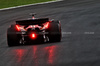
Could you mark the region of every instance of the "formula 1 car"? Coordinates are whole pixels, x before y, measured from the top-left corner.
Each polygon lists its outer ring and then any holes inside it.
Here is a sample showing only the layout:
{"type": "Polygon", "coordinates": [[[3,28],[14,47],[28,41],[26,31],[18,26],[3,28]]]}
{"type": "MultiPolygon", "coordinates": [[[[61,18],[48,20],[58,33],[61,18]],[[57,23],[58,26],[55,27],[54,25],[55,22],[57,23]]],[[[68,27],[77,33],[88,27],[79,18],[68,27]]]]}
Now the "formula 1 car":
{"type": "Polygon", "coordinates": [[[52,42],[60,42],[61,40],[62,35],[61,34],[61,26],[60,21],[56,20],[49,20],[49,18],[34,18],[34,14],[32,14],[32,18],[30,19],[25,20],[21,20],[14,22],[17,24],[12,24],[7,30],[7,40],[8,46],[14,46],[22,44],[32,43],[33,44],[37,43],[52,42]]]}

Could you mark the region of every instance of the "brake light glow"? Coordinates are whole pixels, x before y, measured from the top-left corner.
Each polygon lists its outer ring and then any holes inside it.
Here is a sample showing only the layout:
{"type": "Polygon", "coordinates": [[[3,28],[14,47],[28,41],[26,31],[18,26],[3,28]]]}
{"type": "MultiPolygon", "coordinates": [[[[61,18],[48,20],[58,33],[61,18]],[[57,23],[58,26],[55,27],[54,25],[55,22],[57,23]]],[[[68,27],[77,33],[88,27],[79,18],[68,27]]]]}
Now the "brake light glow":
{"type": "Polygon", "coordinates": [[[16,28],[19,32],[20,30],[20,29],[19,25],[16,25],[16,28]]]}
{"type": "Polygon", "coordinates": [[[44,27],[47,28],[49,27],[49,23],[48,21],[44,27]]]}

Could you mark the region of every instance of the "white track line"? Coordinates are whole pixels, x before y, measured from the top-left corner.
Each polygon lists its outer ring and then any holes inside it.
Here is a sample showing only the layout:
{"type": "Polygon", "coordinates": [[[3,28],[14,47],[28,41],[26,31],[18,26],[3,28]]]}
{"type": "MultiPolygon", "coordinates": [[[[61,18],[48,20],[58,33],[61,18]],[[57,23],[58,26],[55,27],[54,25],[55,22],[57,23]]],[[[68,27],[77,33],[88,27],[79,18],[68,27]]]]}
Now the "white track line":
{"type": "Polygon", "coordinates": [[[24,5],[13,7],[6,8],[0,9],[0,11],[5,10],[13,9],[17,8],[30,6],[43,4],[51,3],[55,2],[64,1],[62,0],[54,0],[56,1],[51,1],[38,3],[32,4],[24,5]]]}

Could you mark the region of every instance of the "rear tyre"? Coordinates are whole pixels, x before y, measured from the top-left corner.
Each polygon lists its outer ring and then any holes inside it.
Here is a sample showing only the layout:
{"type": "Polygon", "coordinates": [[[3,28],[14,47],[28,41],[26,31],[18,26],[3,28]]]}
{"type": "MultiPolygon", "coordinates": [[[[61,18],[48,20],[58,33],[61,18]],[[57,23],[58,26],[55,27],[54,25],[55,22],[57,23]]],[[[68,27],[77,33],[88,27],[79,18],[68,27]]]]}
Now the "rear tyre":
{"type": "Polygon", "coordinates": [[[61,40],[62,35],[61,32],[61,25],[59,21],[54,21],[50,23],[49,26],[49,41],[52,42],[60,42],[61,40]]]}
{"type": "Polygon", "coordinates": [[[17,34],[15,33],[17,32],[14,24],[13,26],[7,29],[7,42],[9,47],[18,45],[19,44],[19,40],[21,39],[19,39],[17,34]]]}

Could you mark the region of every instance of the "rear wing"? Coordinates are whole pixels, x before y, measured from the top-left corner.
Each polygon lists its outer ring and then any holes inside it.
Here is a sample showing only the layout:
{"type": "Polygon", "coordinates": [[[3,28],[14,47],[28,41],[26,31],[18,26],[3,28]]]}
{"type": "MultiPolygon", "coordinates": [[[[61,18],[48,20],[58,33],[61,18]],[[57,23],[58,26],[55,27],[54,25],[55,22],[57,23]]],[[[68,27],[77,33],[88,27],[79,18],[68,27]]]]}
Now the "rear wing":
{"type": "Polygon", "coordinates": [[[42,24],[49,21],[49,18],[39,18],[41,19],[36,19],[24,20],[16,21],[16,24],[23,25],[31,25],[42,24]]]}

